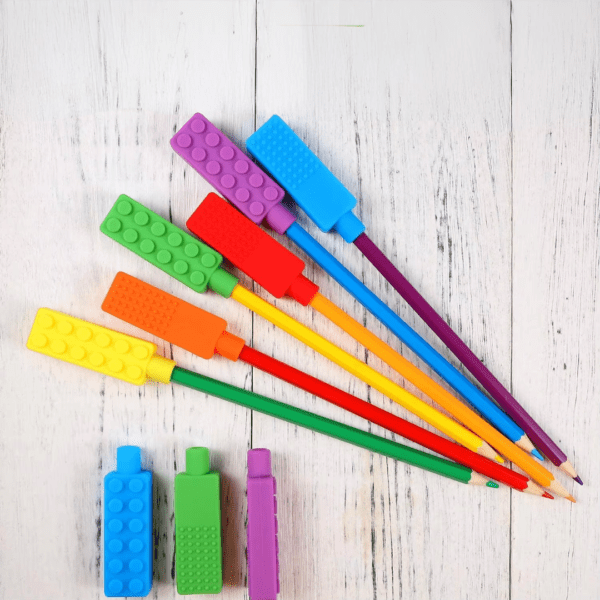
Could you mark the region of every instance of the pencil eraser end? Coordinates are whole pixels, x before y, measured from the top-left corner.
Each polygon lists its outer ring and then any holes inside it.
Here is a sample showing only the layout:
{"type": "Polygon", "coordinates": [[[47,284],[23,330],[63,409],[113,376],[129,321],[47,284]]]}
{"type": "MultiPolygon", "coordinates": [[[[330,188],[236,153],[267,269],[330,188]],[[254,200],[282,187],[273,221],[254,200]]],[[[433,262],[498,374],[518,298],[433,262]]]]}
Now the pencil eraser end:
{"type": "Polygon", "coordinates": [[[265,448],[260,448],[256,449],[248,450],[248,477],[263,477],[272,475],[271,462],[271,454],[269,450],[265,448]]]}

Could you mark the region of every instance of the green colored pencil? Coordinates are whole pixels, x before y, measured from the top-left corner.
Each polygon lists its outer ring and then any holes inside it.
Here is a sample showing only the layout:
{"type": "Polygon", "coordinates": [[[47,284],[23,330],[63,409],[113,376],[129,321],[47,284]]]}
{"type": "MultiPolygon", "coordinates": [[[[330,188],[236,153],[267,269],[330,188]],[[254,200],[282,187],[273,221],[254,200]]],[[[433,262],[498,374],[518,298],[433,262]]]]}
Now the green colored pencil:
{"type": "Polygon", "coordinates": [[[170,380],[185,386],[234,403],[352,444],[463,483],[475,485],[488,485],[488,487],[499,487],[493,483],[471,469],[453,462],[409,447],[393,441],[309,412],[301,409],[263,396],[179,367],[174,367],[170,380]]]}

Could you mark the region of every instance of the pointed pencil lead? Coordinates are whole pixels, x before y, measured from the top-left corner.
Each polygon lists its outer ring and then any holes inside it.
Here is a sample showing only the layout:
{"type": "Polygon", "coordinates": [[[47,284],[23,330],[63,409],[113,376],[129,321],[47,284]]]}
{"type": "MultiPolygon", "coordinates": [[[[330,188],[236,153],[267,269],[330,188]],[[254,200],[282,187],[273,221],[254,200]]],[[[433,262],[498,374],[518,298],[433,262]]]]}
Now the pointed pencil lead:
{"type": "Polygon", "coordinates": [[[554,496],[553,496],[547,492],[542,493],[543,497],[551,499],[554,499],[554,496]]]}
{"type": "Polygon", "coordinates": [[[579,477],[572,464],[568,461],[564,461],[563,463],[559,465],[559,469],[560,469],[576,481],[581,485],[583,485],[583,483],[579,477]]]}
{"type": "Polygon", "coordinates": [[[576,503],[576,499],[571,495],[567,496],[566,495],[566,499],[574,503],[576,503]]]}
{"type": "Polygon", "coordinates": [[[496,489],[499,488],[499,484],[496,484],[498,483],[492,481],[488,481],[486,485],[487,487],[496,489]]]}

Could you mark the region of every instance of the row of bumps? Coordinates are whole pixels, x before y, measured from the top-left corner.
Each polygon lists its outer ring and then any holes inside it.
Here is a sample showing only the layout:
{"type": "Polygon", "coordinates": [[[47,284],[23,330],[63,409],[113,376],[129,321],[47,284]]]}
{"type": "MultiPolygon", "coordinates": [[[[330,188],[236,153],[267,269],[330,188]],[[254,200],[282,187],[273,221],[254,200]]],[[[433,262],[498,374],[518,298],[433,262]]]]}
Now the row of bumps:
{"type": "Polygon", "coordinates": [[[150,592],[152,582],[152,473],[141,469],[140,448],[133,446],[124,446],[117,449],[117,470],[108,474],[105,478],[104,514],[105,534],[104,558],[105,586],[105,595],[109,597],[122,596],[143,597],[150,592]]]}
{"type": "Polygon", "coordinates": [[[207,289],[211,277],[219,268],[222,262],[222,256],[209,247],[126,195],[121,194],[101,225],[101,231],[109,237],[119,243],[197,292],[204,293],[207,289]]]}
{"type": "Polygon", "coordinates": [[[220,592],[222,588],[221,546],[220,531],[214,526],[209,527],[176,527],[176,568],[178,593],[183,595],[192,594],[212,594],[220,592]]]}
{"type": "Polygon", "coordinates": [[[235,204],[239,210],[255,223],[260,223],[271,208],[281,202],[285,192],[203,115],[196,113],[179,131],[171,140],[172,149],[180,156],[222,194],[235,204]]]}
{"type": "Polygon", "coordinates": [[[47,308],[41,308],[37,314],[27,344],[29,349],[108,375],[139,385],[145,384],[147,378],[147,367],[156,351],[156,345],[64,314],[47,308]]]}
{"type": "Polygon", "coordinates": [[[285,181],[285,186],[291,194],[323,166],[321,162],[302,141],[287,125],[280,117],[274,116],[258,129],[247,141],[248,150],[268,169],[281,181],[285,181]]]}

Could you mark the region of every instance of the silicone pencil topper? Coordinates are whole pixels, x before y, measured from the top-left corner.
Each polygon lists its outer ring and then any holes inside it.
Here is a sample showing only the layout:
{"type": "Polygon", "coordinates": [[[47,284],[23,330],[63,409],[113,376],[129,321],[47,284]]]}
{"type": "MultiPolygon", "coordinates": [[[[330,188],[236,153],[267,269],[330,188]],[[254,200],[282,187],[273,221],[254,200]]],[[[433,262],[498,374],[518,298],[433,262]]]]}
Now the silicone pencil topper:
{"type": "MultiPolygon", "coordinates": [[[[295,217],[279,204],[284,195],[283,189],[255,165],[221,132],[202,115],[197,112],[175,135],[171,141],[172,148],[246,216],[255,223],[267,222],[277,233],[284,233],[371,312],[412,350],[498,428],[507,437],[528,452],[542,458],[519,426],[500,410],[474,385],[415,332],[361,282],[355,277],[296,222],[295,217]],[[260,196],[260,190],[272,189],[279,190],[276,194],[269,192],[274,200],[264,203],[260,196]],[[248,169],[243,172],[230,173],[230,160],[234,166],[248,163],[248,169]],[[252,166],[252,181],[249,175],[252,166]]],[[[317,303],[313,306],[333,320],[333,304],[317,303]]],[[[296,182],[294,164],[287,164],[292,178],[296,182]]],[[[337,314],[335,322],[340,326],[344,326],[342,315],[337,314]]],[[[254,147],[252,136],[248,141],[249,151],[254,147]]],[[[311,173],[312,167],[307,166],[306,172],[311,173]]],[[[347,228],[352,230],[352,218],[347,228]]]]}
{"type": "Polygon", "coordinates": [[[221,512],[220,503],[220,480],[218,472],[209,470],[209,450],[203,447],[194,447],[186,449],[186,471],[175,476],[176,573],[178,594],[218,594],[222,588],[221,512]]]}
{"type": "MultiPolygon", "coordinates": [[[[122,446],[117,449],[117,470],[107,474],[104,480],[104,589],[106,597],[143,597],[149,595],[152,585],[152,526],[152,472],[141,469],[141,452],[138,446],[122,446]]],[[[60,320],[59,324],[64,324],[73,322],[70,320],[60,320]]]]}
{"type": "Polygon", "coordinates": [[[278,233],[282,234],[294,223],[295,217],[281,203],[285,195],[284,191],[203,115],[196,113],[175,135],[171,140],[172,149],[222,194],[232,202],[241,212],[255,223],[260,224],[264,220],[278,233]]]}
{"type": "Polygon", "coordinates": [[[352,212],[357,202],[351,194],[280,117],[274,115],[246,141],[248,149],[273,175],[322,231],[336,230],[347,242],[353,242],[356,246],[475,377],[487,391],[551,461],[579,483],[583,484],[566,455],[433,308],[386,257],[364,232],[365,227],[352,212]]]}
{"type": "Polygon", "coordinates": [[[472,469],[326,418],[176,366],[174,361],[154,355],[157,345],[47,309],[39,309],[27,343],[28,349],[94,370],[99,371],[88,359],[77,333],[83,328],[95,332],[96,337],[102,334],[108,337],[109,345],[88,345],[88,351],[98,353],[104,360],[117,343],[120,348],[125,348],[121,342],[126,341],[131,348],[150,346],[152,352],[149,360],[143,364],[142,377],[122,378],[126,381],[139,384],[151,380],[166,383],[173,382],[286,421],[294,425],[306,428],[441,475],[462,483],[494,487],[498,485],[481,476],[472,469]],[[67,326],[72,326],[68,333],[63,333],[67,326]]]}
{"type": "Polygon", "coordinates": [[[42,307],[37,314],[27,344],[28,349],[50,356],[141,386],[149,379],[165,383],[169,382],[174,362],[156,355],[157,346],[152,343],[121,333],[42,307]]]}
{"type": "MultiPolygon", "coordinates": [[[[543,495],[543,491],[524,476],[501,466],[469,450],[345,392],[256,350],[246,345],[242,339],[227,332],[224,320],[138,279],[124,273],[118,273],[102,305],[104,311],[203,358],[211,358],[216,353],[232,361],[241,360],[370,421],[457,462],[470,467],[481,474],[506,484],[518,490],[537,495],[543,495]]],[[[546,484],[545,469],[528,455],[504,438],[505,442],[510,445],[517,463],[525,470],[529,469],[546,484]]]]}
{"type": "Polygon", "coordinates": [[[120,196],[100,227],[101,231],[124,246],[198,292],[203,292],[209,287],[225,297],[231,297],[323,355],[393,400],[404,406],[449,436],[474,451],[484,445],[479,437],[408,392],[367,365],[344,351],[242,286],[234,276],[220,268],[223,256],[127,196],[120,196]]]}
{"type": "Polygon", "coordinates": [[[248,451],[248,468],[247,487],[248,509],[247,541],[248,573],[248,588],[250,600],[275,600],[279,591],[278,530],[276,492],[276,483],[271,470],[271,455],[268,449],[261,448],[248,451]]]}
{"type": "Polygon", "coordinates": [[[302,274],[305,266],[304,262],[216,194],[210,192],[186,222],[189,230],[225,257],[235,266],[278,299],[288,295],[304,306],[309,306],[319,292],[319,287],[302,274]]]}
{"type": "Polygon", "coordinates": [[[104,311],[188,351],[205,359],[211,359],[215,353],[236,362],[245,346],[244,340],[226,331],[227,322],[223,319],[123,272],[118,272],[101,306],[104,311]]]}

